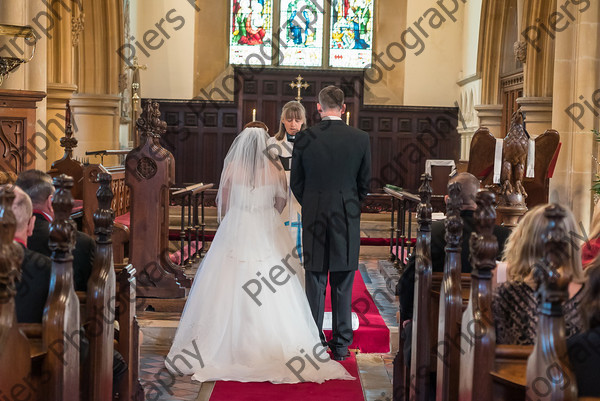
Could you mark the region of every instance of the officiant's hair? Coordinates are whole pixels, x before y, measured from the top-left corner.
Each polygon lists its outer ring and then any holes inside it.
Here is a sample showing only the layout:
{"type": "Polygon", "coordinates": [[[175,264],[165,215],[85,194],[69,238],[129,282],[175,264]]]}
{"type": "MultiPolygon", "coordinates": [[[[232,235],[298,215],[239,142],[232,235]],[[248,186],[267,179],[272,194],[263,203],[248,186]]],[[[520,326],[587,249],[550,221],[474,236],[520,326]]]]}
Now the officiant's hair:
{"type": "Polygon", "coordinates": [[[339,109],[343,108],[344,100],[344,92],[339,88],[333,85],[329,85],[321,90],[318,97],[319,103],[324,110],[339,109]]]}
{"type": "Polygon", "coordinates": [[[300,130],[304,130],[306,127],[306,111],[304,107],[300,102],[296,101],[290,101],[283,106],[280,121],[279,131],[277,132],[275,136],[277,140],[283,140],[286,134],[285,127],[283,121],[287,119],[295,119],[300,120],[303,122],[300,130]]]}

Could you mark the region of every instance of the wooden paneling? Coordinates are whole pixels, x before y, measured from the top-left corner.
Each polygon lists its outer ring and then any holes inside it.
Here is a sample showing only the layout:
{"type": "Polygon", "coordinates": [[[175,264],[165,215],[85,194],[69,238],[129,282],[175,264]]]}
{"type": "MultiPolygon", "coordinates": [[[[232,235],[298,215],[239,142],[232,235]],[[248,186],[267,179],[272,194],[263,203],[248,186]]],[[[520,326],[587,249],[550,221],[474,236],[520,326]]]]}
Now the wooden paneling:
{"type": "Polygon", "coordinates": [[[340,86],[345,92],[347,109],[351,114],[350,124],[368,132],[371,138],[373,179],[370,191],[381,192],[381,187],[388,183],[400,186],[416,194],[426,159],[452,159],[458,162],[460,147],[459,135],[456,130],[458,119],[458,109],[453,107],[365,106],[361,103],[363,80],[361,72],[317,71],[287,70],[264,70],[257,74],[244,70],[237,70],[236,102],[220,102],[196,100],[160,101],[160,109],[168,123],[168,129],[162,140],[164,146],[172,152],[176,161],[176,178],[178,184],[205,182],[219,183],[223,160],[233,140],[245,124],[252,120],[252,110],[256,108],[256,119],[266,123],[272,136],[277,132],[281,110],[284,104],[295,98],[297,91],[288,86],[300,74],[310,85],[308,89],[301,92],[302,102],[307,111],[307,121],[309,126],[321,120],[316,108],[318,92],[324,87],[331,84],[340,86]]]}
{"type": "MultiPolygon", "coordinates": [[[[35,160],[41,158],[47,159],[46,149],[34,147],[36,135],[45,139],[49,132],[43,132],[35,133],[36,125],[36,103],[40,101],[47,95],[43,92],[8,90],[0,90],[0,170],[18,173],[27,169],[33,168],[35,160]]],[[[65,123],[61,121],[59,125],[65,123]]],[[[53,138],[48,141],[57,139],[53,138]]]]}

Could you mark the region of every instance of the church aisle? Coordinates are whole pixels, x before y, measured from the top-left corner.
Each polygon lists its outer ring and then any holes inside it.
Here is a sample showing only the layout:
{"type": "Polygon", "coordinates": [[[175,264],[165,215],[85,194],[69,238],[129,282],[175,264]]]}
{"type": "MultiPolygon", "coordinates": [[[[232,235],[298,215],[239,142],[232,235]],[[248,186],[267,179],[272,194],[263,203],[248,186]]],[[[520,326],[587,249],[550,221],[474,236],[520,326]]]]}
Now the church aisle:
{"type": "MultiPolygon", "coordinates": [[[[387,283],[385,277],[379,270],[378,261],[387,257],[386,247],[361,247],[360,266],[359,271],[366,286],[390,331],[390,337],[392,352],[387,354],[357,354],[356,359],[365,401],[388,401],[392,399],[392,360],[398,344],[396,317],[397,303],[391,290],[396,283],[387,283]]],[[[164,359],[169,349],[167,343],[176,325],[176,315],[165,314],[164,321],[161,325],[166,341],[162,342],[158,340],[154,332],[145,338],[149,339],[152,335],[152,345],[143,345],[141,355],[141,367],[140,378],[146,393],[146,400],[161,401],[192,401],[196,400],[209,401],[215,383],[206,383],[202,384],[192,381],[190,376],[180,377],[172,377],[164,367],[164,359]]],[[[144,328],[144,321],[139,322],[144,328]]]]}

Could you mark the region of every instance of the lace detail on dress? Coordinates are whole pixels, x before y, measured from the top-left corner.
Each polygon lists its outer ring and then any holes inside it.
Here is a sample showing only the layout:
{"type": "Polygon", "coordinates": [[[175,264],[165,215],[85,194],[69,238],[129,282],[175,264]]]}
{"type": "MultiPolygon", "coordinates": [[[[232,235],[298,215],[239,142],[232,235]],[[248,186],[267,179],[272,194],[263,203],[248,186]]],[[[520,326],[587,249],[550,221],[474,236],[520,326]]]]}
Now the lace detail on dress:
{"type": "MultiPolygon", "coordinates": [[[[492,307],[496,330],[496,343],[501,344],[532,345],[537,332],[538,316],[538,301],[536,293],[530,286],[523,282],[505,282],[498,287],[493,296],[492,307]]],[[[566,325],[566,337],[568,338],[582,330],[583,323],[577,310],[582,294],[582,289],[575,296],[565,302],[563,306],[563,313],[566,325]]]]}

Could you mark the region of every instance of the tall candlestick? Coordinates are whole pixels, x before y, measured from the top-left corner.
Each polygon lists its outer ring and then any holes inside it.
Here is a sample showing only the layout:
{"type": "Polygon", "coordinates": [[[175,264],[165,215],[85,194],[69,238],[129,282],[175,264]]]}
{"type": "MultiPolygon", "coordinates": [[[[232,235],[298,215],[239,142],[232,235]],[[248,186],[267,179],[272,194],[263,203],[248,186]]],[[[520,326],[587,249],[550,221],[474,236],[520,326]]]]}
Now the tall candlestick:
{"type": "Polygon", "coordinates": [[[348,110],[346,113],[346,124],[349,125],[350,119],[350,113],[348,110]]]}
{"type": "Polygon", "coordinates": [[[253,109],[252,114],[252,121],[256,121],[256,109],[253,109]]]}

